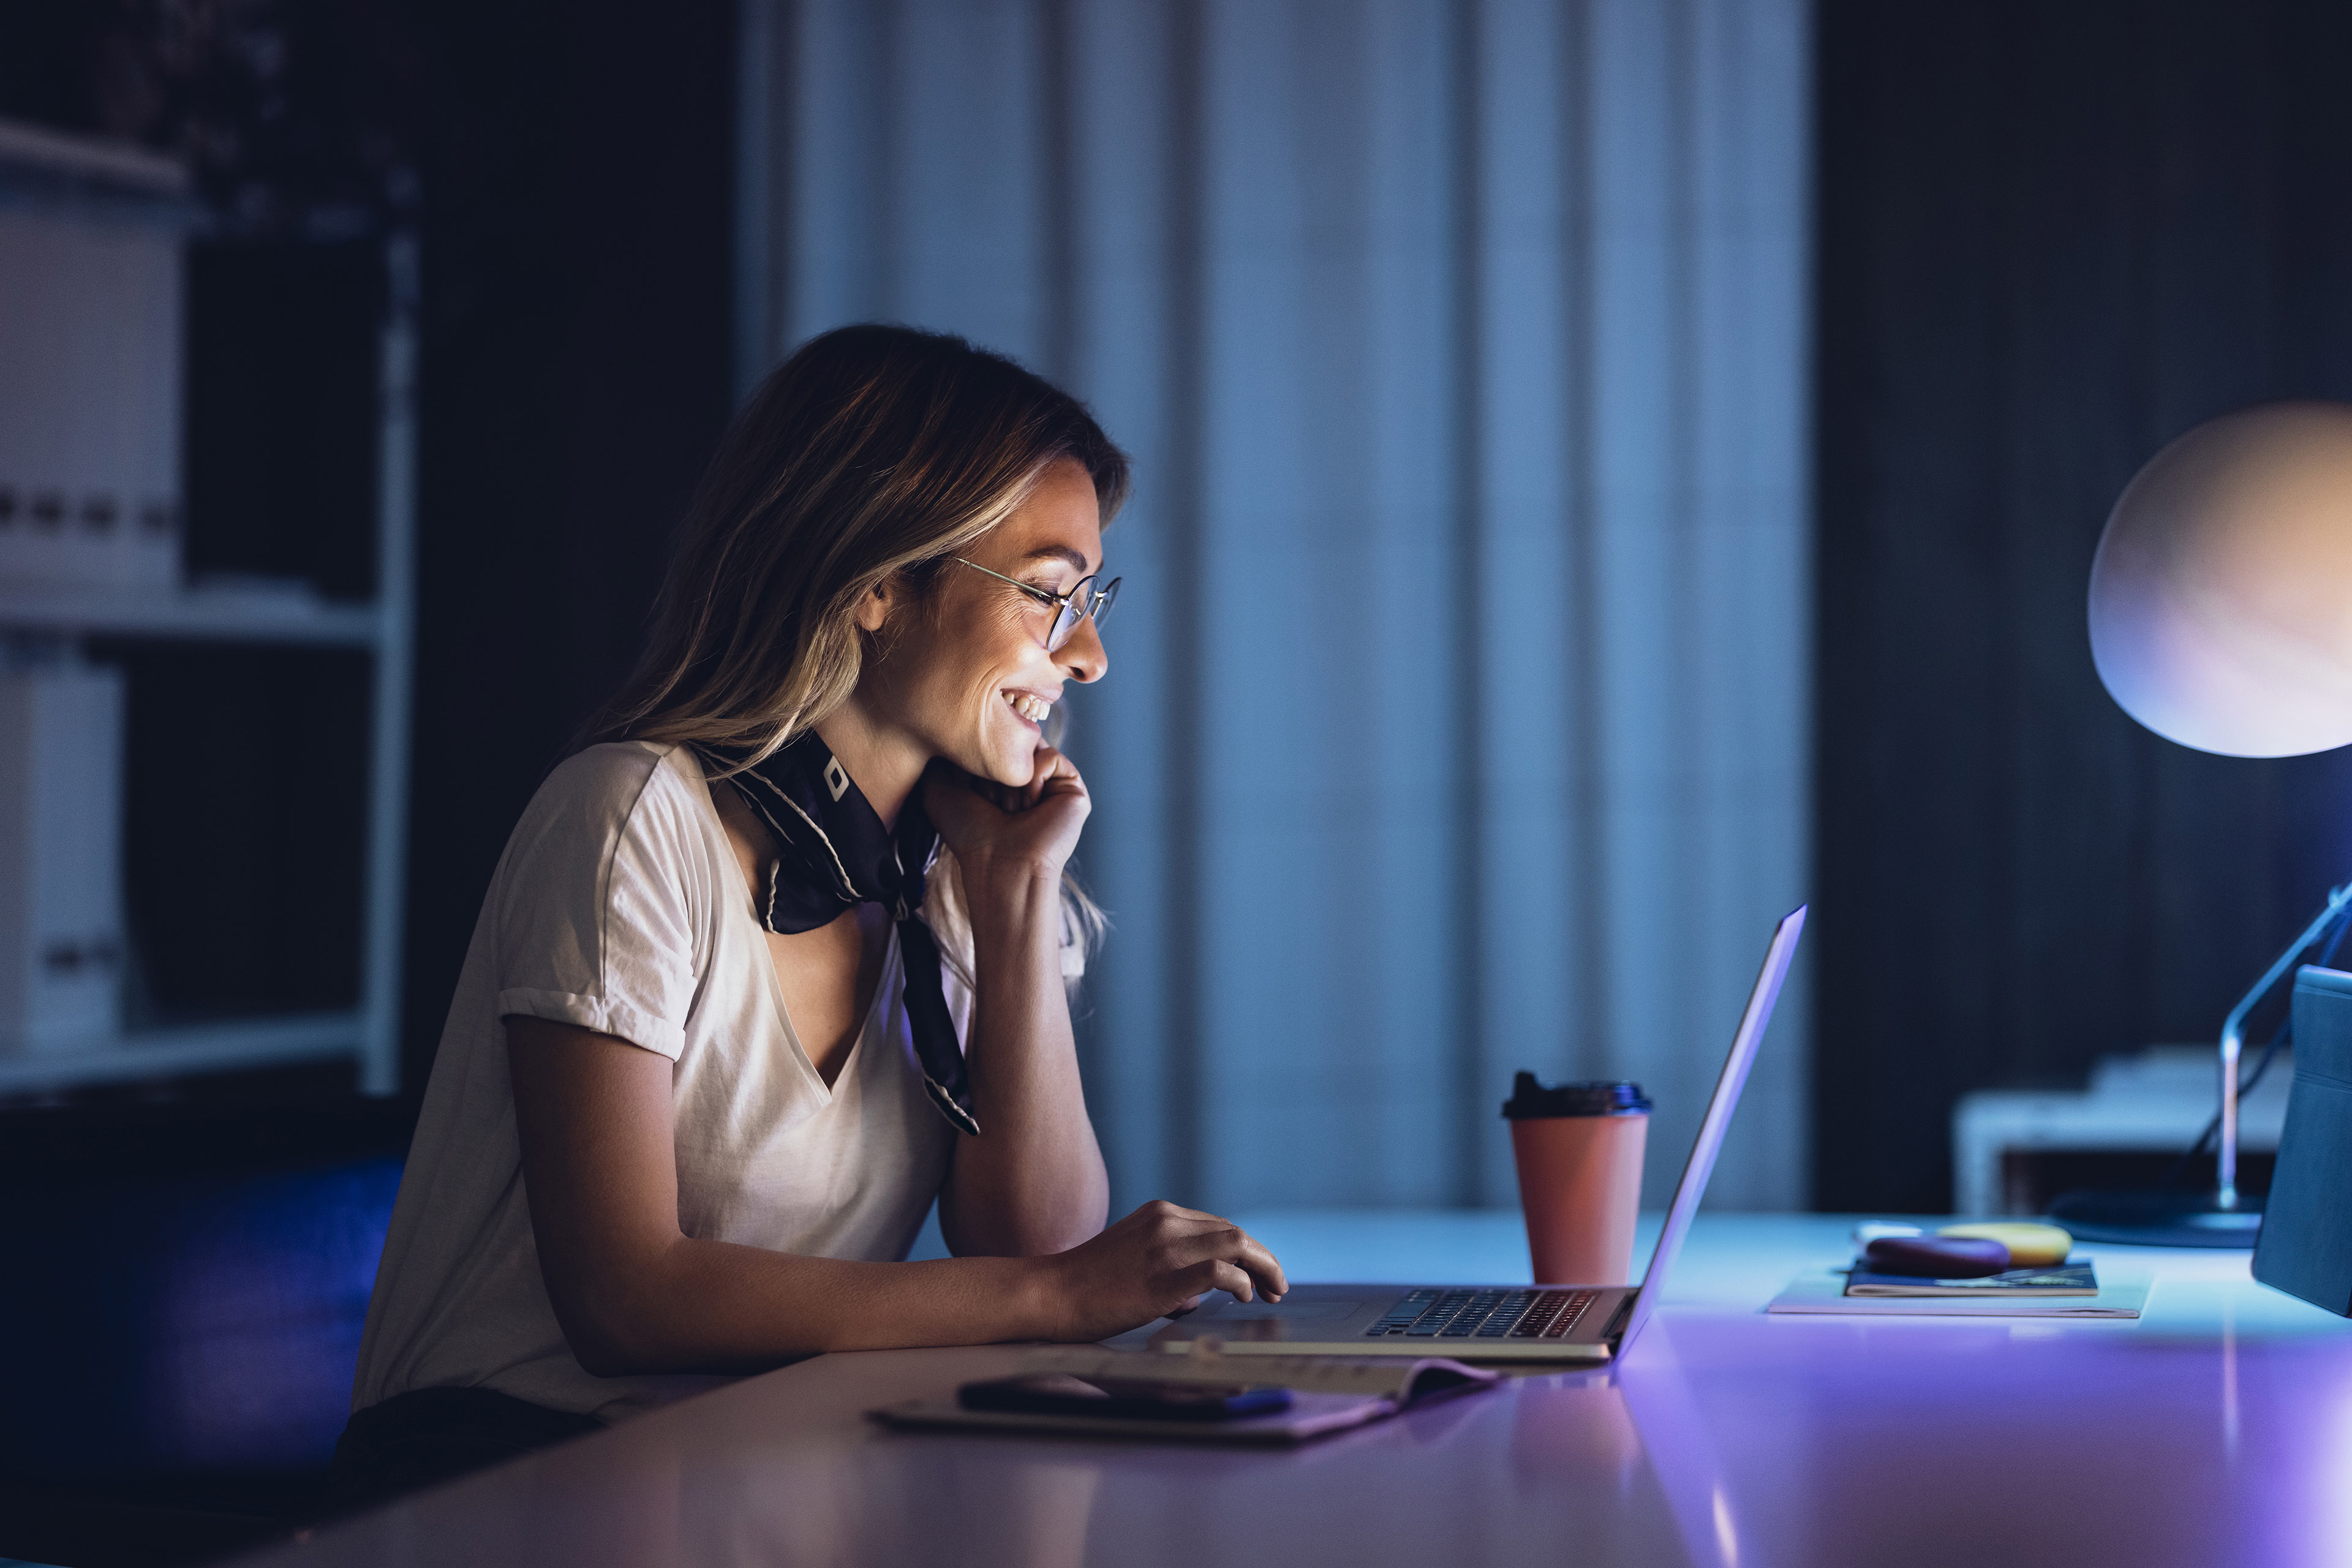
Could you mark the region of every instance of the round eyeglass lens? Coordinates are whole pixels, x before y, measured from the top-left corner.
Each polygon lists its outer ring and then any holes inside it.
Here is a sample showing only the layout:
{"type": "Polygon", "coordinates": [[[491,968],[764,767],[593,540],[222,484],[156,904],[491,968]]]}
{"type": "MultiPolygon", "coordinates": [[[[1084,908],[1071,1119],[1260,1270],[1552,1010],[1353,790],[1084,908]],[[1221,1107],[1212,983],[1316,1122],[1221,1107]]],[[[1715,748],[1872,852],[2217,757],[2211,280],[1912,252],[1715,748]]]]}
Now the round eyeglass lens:
{"type": "Polygon", "coordinates": [[[1096,577],[1089,576],[1079,583],[1061,605],[1051,626],[1046,642],[1047,651],[1057,651],[1074,635],[1079,621],[1089,613],[1096,613],[1099,627],[1099,611],[1108,597],[1096,590],[1096,577]]]}
{"type": "Polygon", "coordinates": [[[1048,651],[1057,651],[1074,635],[1079,621],[1090,615],[1094,620],[1098,633],[1115,600],[1121,579],[1114,578],[1108,584],[1097,586],[1097,578],[1090,576],[1081,582],[1060,608],[1049,631],[1046,645],[1048,651]]]}

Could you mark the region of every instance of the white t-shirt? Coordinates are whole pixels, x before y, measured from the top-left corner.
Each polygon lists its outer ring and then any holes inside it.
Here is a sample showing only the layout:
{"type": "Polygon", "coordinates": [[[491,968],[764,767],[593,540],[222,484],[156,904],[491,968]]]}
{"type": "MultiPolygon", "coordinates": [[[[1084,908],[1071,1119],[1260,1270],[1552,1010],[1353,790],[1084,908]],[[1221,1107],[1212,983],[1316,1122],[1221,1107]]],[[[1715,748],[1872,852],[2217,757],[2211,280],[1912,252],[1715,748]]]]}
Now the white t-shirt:
{"type": "MultiPolygon", "coordinates": [[[[947,1175],[955,1131],[928,1101],[910,1039],[894,933],[869,1016],[831,1089],[813,1068],[787,1017],[767,942],[696,754],[685,747],[629,742],[593,747],[564,762],[542,784],[510,837],[485,900],[442,1037],[386,1241],[360,1352],[353,1408],[427,1386],[484,1386],[555,1409],[613,1419],[727,1380],[710,1375],[594,1377],[579,1365],[557,1323],[540,1270],[523,1186],[503,1017],[526,1014],[615,1036],[671,1059],[680,1227],[686,1236],[844,1259],[903,1260],[947,1175]]],[[[969,1017],[970,996],[950,971],[945,984],[961,1032],[969,1017]]]]}

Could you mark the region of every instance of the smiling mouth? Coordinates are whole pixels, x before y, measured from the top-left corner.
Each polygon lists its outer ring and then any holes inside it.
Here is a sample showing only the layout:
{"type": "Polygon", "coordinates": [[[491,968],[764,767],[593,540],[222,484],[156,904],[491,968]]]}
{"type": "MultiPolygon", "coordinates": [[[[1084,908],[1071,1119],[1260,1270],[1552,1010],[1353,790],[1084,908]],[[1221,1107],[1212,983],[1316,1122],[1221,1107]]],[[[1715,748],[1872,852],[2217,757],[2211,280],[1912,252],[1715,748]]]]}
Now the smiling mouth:
{"type": "Polygon", "coordinates": [[[1017,714],[1024,718],[1041,724],[1051,713],[1053,705],[1050,701],[1024,693],[1006,692],[1005,697],[1008,703],[1017,714]]]}

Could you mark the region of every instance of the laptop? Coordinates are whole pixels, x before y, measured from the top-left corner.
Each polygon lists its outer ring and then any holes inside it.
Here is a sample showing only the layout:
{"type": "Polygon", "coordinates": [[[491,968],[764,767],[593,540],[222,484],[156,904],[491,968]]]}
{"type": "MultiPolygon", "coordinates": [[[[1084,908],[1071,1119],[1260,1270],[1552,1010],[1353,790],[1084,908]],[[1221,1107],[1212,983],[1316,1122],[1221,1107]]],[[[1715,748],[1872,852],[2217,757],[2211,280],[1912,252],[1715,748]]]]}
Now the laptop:
{"type": "Polygon", "coordinates": [[[1706,1188],[1794,953],[1808,910],[1802,905],[1780,921],[1746,1006],[1641,1286],[1553,1285],[1514,1287],[1298,1285],[1279,1302],[1244,1302],[1223,1296],[1150,1336],[1152,1348],[1181,1353],[1198,1339],[1217,1338],[1225,1353],[1441,1356],[1467,1361],[1600,1363],[1623,1353],[1654,1311],[1706,1188]]]}

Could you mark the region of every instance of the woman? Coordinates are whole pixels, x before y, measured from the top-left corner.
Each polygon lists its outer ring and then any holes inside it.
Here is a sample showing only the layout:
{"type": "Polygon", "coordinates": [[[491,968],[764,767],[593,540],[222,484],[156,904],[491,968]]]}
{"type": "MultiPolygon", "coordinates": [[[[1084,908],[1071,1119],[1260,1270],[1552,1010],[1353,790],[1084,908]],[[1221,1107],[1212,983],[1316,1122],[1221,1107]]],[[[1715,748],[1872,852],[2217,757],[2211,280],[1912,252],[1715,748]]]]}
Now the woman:
{"type": "Polygon", "coordinates": [[[1125,497],[1127,461],[1077,403],[1013,364],[952,338],[867,325],[814,339],[770,378],[730,432],[689,513],[639,671],[526,809],[487,895],[436,1062],[372,1300],[337,1490],[353,1502],[487,1462],[735,1374],[827,1350],[1103,1337],[1191,1307],[1209,1289],[1276,1297],[1287,1287],[1273,1257],[1224,1220],[1156,1202],[1105,1230],[1108,1183],[1080,1090],[1065,985],[1099,919],[1063,872],[1090,808],[1084,780],[1044,735],[1065,686],[1105,674],[1100,530],[1125,497]],[[934,1200],[952,1259],[902,1262],[934,1200]]]}

